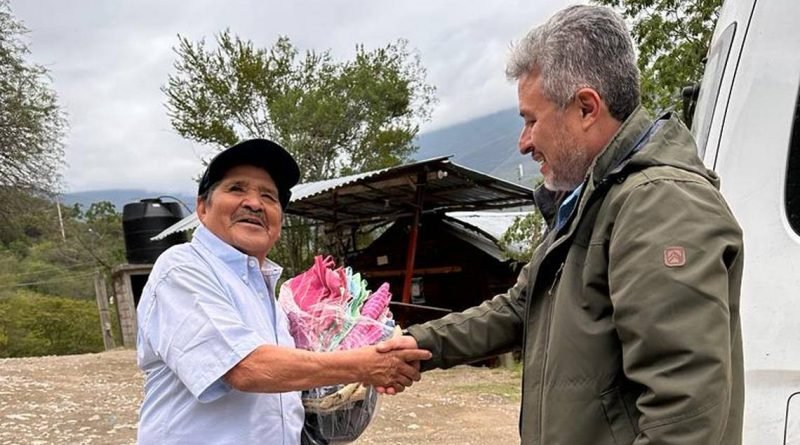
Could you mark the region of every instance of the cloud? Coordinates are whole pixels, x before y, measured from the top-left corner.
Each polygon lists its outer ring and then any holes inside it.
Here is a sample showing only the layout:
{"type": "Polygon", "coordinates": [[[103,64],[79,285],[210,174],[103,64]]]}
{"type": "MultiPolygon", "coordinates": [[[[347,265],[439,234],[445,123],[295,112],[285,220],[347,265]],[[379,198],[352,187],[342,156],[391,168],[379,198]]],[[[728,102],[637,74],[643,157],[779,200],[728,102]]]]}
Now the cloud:
{"type": "Polygon", "coordinates": [[[191,193],[194,189],[192,178],[202,169],[201,158],[210,154],[211,148],[181,138],[171,129],[160,90],[172,68],[177,33],[194,40],[205,38],[212,41],[214,34],[226,28],[262,47],[271,46],[279,35],[288,35],[300,49],[330,50],[335,58],[350,58],[359,42],[371,49],[405,37],[417,49],[428,72],[427,81],[437,87],[438,105],[423,131],[439,128],[515,105],[515,88],[504,79],[503,68],[509,44],[558,9],[574,1],[563,0],[519,1],[408,0],[403,2],[359,0],[328,1],[320,0],[271,1],[255,0],[169,2],[165,1],[110,1],[11,0],[12,12],[28,26],[32,61],[47,66],[71,126],[65,142],[68,166],[63,173],[70,192],[106,188],[142,188],[154,191],[191,193]]]}

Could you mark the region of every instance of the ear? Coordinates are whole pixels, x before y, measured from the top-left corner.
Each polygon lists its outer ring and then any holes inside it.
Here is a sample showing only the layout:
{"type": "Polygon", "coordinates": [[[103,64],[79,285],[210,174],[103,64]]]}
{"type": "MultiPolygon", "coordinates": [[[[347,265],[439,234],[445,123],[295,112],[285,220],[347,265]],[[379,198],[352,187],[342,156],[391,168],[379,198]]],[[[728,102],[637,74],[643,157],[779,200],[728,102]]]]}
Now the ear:
{"type": "Polygon", "coordinates": [[[575,93],[575,100],[580,112],[581,126],[586,129],[593,125],[600,117],[604,104],[598,93],[593,88],[582,88],[575,93]]]}
{"type": "Polygon", "coordinates": [[[203,222],[207,211],[206,200],[201,197],[197,197],[196,202],[196,212],[200,221],[203,222]]]}

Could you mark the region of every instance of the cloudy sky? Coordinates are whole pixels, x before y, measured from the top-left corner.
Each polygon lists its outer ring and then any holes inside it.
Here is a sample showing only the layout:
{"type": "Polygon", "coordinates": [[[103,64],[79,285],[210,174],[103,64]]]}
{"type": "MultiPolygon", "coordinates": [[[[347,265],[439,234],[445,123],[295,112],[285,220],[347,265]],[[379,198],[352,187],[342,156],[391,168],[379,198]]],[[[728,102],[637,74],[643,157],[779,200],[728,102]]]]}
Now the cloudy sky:
{"type": "Polygon", "coordinates": [[[104,0],[11,0],[12,13],[31,31],[27,37],[32,61],[47,67],[70,125],[65,141],[68,166],[63,171],[68,192],[113,188],[139,188],[151,191],[194,193],[193,177],[201,170],[201,159],[211,154],[213,148],[182,139],[171,127],[164,108],[165,97],[160,90],[172,68],[178,33],[194,41],[204,38],[212,42],[214,34],[226,28],[262,47],[270,47],[280,35],[287,35],[299,49],[330,50],[336,59],[350,59],[358,42],[371,49],[405,37],[418,52],[428,72],[427,81],[436,87],[439,101],[432,118],[421,130],[428,131],[516,105],[515,87],[504,79],[503,66],[510,44],[558,9],[581,0],[416,0],[394,1],[370,0],[230,0],[226,1],[104,0]]]}

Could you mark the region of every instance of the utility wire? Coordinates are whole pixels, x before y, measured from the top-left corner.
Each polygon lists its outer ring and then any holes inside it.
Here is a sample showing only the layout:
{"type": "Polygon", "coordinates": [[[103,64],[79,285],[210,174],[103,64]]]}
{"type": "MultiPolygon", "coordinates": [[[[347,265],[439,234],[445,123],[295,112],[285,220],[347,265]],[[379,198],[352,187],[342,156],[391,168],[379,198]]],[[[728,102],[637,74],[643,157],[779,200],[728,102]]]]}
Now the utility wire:
{"type": "Polygon", "coordinates": [[[36,271],[17,273],[10,273],[8,274],[0,273],[0,277],[4,277],[17,278],[48,273],[58,274],[69,270],[87,266],[88,265],[94,265],[97,263],[94,261],[90,261],[88,262],[75,264],[73,265],[60,267],[56,266],[46,266],[36,271]]]}
{"type": "Polygon", "coordinates": [[[44,280],[31,282],[19,283],[12,285],[0,286],[0,290],[28,286],[48,283],[62,281],[66,279],[73,279],[92,276],[96,273],[94,271],[86,273],[80,273],[65,277],[62,277],[54,279],[44,280]]]}

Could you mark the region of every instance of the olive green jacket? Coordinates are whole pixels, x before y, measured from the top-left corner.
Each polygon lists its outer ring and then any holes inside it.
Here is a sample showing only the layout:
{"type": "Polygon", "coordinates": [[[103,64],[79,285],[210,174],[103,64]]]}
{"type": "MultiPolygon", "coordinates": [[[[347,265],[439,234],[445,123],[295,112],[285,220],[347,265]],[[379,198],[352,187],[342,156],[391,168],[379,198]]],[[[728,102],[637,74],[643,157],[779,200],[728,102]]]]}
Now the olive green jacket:
{"type": "Polygon", "coordinates": [[[521,347],[524,361],[520,431],[523,445],[684,444],[689,445],[740,444],[744,400],[739,298],[743,259],[742,232],[718,190],[718,178],[699,161],[692,137],[676,117],[667,117],[655,128],[644,110],[637,109],[593,163],[574,212],[562,230],[552,230],[519,275],[516,286],[479,306],[407,329],[421,347],[433,351],[433,359],[423,365],[424,369],[445,368],[521,347]],[[640,149],[629,155],[630,148],[638,145],[640,149]]]}

